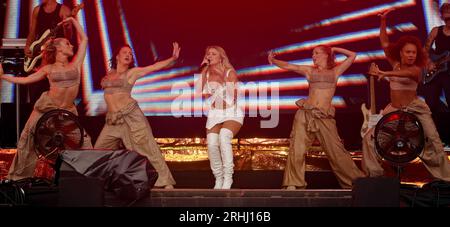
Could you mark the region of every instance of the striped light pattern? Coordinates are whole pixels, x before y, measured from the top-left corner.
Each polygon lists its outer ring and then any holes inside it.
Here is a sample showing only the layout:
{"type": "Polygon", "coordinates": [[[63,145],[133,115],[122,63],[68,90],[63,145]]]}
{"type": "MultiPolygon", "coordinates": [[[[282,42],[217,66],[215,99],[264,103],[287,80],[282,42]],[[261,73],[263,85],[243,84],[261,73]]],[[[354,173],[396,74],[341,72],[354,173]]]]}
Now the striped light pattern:
{"type": "MultiPolygon", "coordinates": [[[[270,96],[266,99],[256,98],[247,98],[241,102],[240,108],[245,109],[248,114],[254,114],[256,115],[258,111],[265,110],[270,110],[269,106],[273,107],[277,107],[281,110],[292,110],[297,109],[295,102],[300,99],[305,99],[307,96],[287,96],[282,99],[278,100],[272,100],[270,96]]],[[[165,105],[165,103],[156,101],[149,103],[139,103],[141,109],[145,112],[153,111],[155,116],[181,116],[188,117],[199,116],[193,113],[198,113],[201,115],[206,115],[208,109],[202,105],[190,108],[183,109],[173,112],[170,106],[165,105]]],[[[343,97],[339,96],[334,96],[332,102],[333,106],[339,108],[343,108],[347,107],[343,97]]],[[[194,101],[186,100],[182,100],[187,102],[189,107],[195,105],[194,101]]]]}
{"type": "MultiPolygon", "coordinates": [[[[171,115],[179,115],[186,112],[202,110],[202,104],[194,104],[197,100],[193,92],[194,74],[198,68],[194,66],[183,66],[178,68],[152,73],[137,81],[132,93],[133,97],[137,99],[146,115],[166,116],[171,115]],[[193,102],[192,109],[184,112],[172,113],[172,106],[175,100],[193,102]],[[180,91],[186,92],[181,96],[180,91]]],[[[307,91],[308,85],[305,78],[270,65],[265,64],[239,69],[237,72],[241,80],[248,80],[257,82],[255,87],[250,84],[245,84],[240,88],[249,94],[254,93],[259,89],[265,89],[270,92],[274,83],[280,91],[307,91]],[[254,80],[259,76],[268,76],[272,79],[264,79],[254,80]],[[283,79],[276,79],[276,74],[284,73],[283,79]]],[[[378,39],[378,27],[364,30],[318,39],[285,45],[274,49],[277,53],[282,54],[310,51],[314,47],[321,44],[334,45],[362,41],[368,39],[378,39]]],[[[295,33],[323,26],[330,26],[341,23],[358,20],[372,16],[382,11],[394,7],[401,8],[414,7],[417,3],[413,0],[404,0],[391,3],[378,5],[367,9],[355,11],[330,18],[293,30],[295,33]]],[[[87,107],[87,116],[94,116],[105,110],[105,105],[102,91],[94,89],[92,69],[94,67],[90,52],[89,45],[82,71],[82,86],[83,98],[87,107]]],[[[108,69],[108,63],[112,56],[110,37],[108,26],[116,26],[109,24],[105,16],[104,0],[92,1],[96,14],[96,23],[87,23],[84,10],[80,11],[77,18],[86,33],[88,26],[97,26],[100,34],[88,34],[88,36],[96,35],[100,36],[102,55],[105,69],[108,69]]],[[[8,0],[8,6],[6,14],[4,38],[18,38],[19,14],[21,1],[8,0]]],[[[428,32],[434,26],[438,25],[443,22],[436,16],[436,8],[431,0],[422,0],[425,18],[428,32]]],[[[356,86],[364,86],[367,82],[365,76],[361,74],[355,73],[341,76],[337,85],[341,87],[356,86]]],[[[123,39],[133,47],[133,42],[126,16],[122,6],[122,0],[117,0],[123,39]]],[[[295,108],[295,101],[302,96],[280,95],[279,99],[268,99],[271,106],[279,106],[281,110],[295,108]]],[[[375,60],[384,59],[384,54],[381,49],[359,53],[355,63],[362,64],[375,60]]],[[[246,101],[243,105],[246,110],[260,109],[264,107],[258,97],[250,97],[248,95],[242,98],[246,101]]],[[[402,23],[389,28],[387,32],[391,33],[395,30],[406,32],[419,30],[413,23],[402,23]]],[[[339,108],[347,106],[342,96],[336,96],[333,100],[333,105],[339,108]]],[[[289,62],[295,64],[312,64],[312,59],[298,59],[289,62]]],[[[155,60],[158,59],[158,54],[154,43],[150,43],[150,48],[155,60]]],[[[30,0],[30,15],[33,7],[42,2],[38,0],[30,0]]],[[[11,95],[2,95],[2,101],[13,100],[12,92],[7,93],[11,95]]],[[[345,56],[337,56],[337,61],[342,61],[345,56]]],[[[80,4],[82,0],[73,0],[73,4],[80,4]]],[[[64,1],[58,0],[59,4],[64,1]]],[[[139,60],[134,56],[136,62],[139,60]]],[[[439,4],[445,2],[441,0],[439,4]]]]}
{"type": "Polygon", "coordinates": [[[449,1],[440,0],[438,5],[436,1],[430,0],[422,0],[423,9],[426,20],[427,33],[429,33],[433,27],[439,26],[444,24],[440,16],[439,7],[444,3],[449,1]]]}
{"type": "Polygon", "coordinates": [[[296,32],[300,32],[318,27],[329,26],[337,24],[351,21],[355,20],[359,20],[363,18],[375,15],[383,11],[394,8],[401,8],[410,7],[416,5],[416,0],[403,0],[394,3],[382,4],[368,9],[355,11],[350,13],[341,15],[336,17],[326,19],[319,22],[303,26],[302,28],[294,29],[291,31],[296,32]]]}
{"type": "MultiPolygon", "coordinates": [[[[314,48],[315,46],[322,45],[335,45],[344,43],[353,42],[364,40],[372,38],[377,38],[379,35],[379,28],[375,28],[371,29],[339,35],[305,42],[293,44],[286,46],[278,48],[273,49],[273,51],[279,54],[289,53],[293,52],[302,51],[314,48]]],[[[392,34],[394,29],[404,32],[417,30],[417,28],[414,24],[410,23],[403,23],[387,29],[388,34],[392,34]]]]}
{"type": "MultiPolygon", "coordinates": [[[[276,73],[285,72],[286,70],[280,68],[275,66],[269,65],[262,65],[264,66],[251,67],[242,69],[238,71],[241,78],[243,77],[264,75],[276,73]]],[[[384,52],[381,50],[377,50],[375,51],[363,52],[357,53],[357,57],[354,63],[362,63],[384,58],[384,52]]],[[[291,64],[302,65],[313,65],[312,59],[308,59],[297,60],[291,61],[287,61],[291,64]]],[[[345,59],[345,57],[341,55],[336,57],[336,61],[341,61],[345,59]]]]}
{"type": "MultiPolygon", "coordinates": [[[[186,75],[188,76],[173,78],[177,75],[186,74],[195,70],[195,68],[188,68],[159,72],[138,81],[133,90],[133,94],[145,94],[149,92],[155,92],[164,90],[169,91],[173,88],[176,83],[184,83],[192,86],[194,82],[193,75],[186,75]]],[[[260,66],[242,69],[237,71],[240,78],[245,78],[251,76],[258,76],[276,73],[283,72],[284,70],[274,66],[267,65],[265,66],[260,66]]],[[[382,50],[366,52],[358,53],[358,57],[355,61],[357,64],[384,58],[384,54],[382,50]]],[[[341,85],[350,84],[358,84],[362,81],[353,76],[344,77],[341,78],[347,78],[345,83],[341,85]]],[[[292,64],[305,65],[313,64],[311,59],[305,59],[303,60],[291,61],[292,64]]],[[[293,85],[297,79],[288,79],[286,84],[287,88],[293,85]]],[[[339,61],[344,59],[344,56],[338,56],[337,59],[339,61]]],[[[286,89],[283,85],[280,89],[286,89]]],[[[264,82],[266,81],[258,80],[260,82],[264,82]]]]}
{"type": "MultiPolygon", "coordinates": [[[[3,37],[6,38],[18,38],[19,34],[19,24],[21,1],[12,0],[8,0],[7,3],[6,13],[5,17],[3,37]]],[[[14,85],[5,81],[1,86],[1,102],[13,103],[14,98],[14,94],[15,92],[14,85]]]]}
{"type": "MultiPolygon", "coordinates": [[[[123,30],[124,40],[126,40],[126,43],[130,45],[133,50],[134,50],[133,44],[131,37],[130,39],[130,34],[126,20],[125,13],[124,13],[122,5],[121,0],[117,0],[119,13],[121,22],[122,30],[123,30]]],[[[133,57],[136,65],[138,66],[138,59],[137,59],[134,51],[133,52],[133,57]]]]}
{"type": "Polygon", "coordinates": [[[106,20],[105,13],[103,6],[103,0],[96,0],[98,1],[94,1],[96,10],[97,12],[97,20],[100,33],[100,38],[102,42],[102,44],[101,42],[104,59],[105,69],[109,69],[109,60],[110,60],[112,56],[112,52],[110,42],[108,28],[108,24],[106,20]]]}
{"type": "MultiPolygon", "coordinates": [[[[88,44],[86,52],[85,61],[83,62],[82,69],[82,91],[83,97],[86,101],[87,100],[92,98],[93,88],[92,78],[91,63],[90,45],[88,44]]],[[[87,29],[87,24],[85,14],[85,10],[80,10],[77,16],[77,19],[86,34],[89,36],[87,29]]],[[[78,5],[82,3],[82,0],[74,0],[74,5],[78,5]]],[[[88,116],[94,114],[89,112],[90,109],[88,107],[88,116]]]]}

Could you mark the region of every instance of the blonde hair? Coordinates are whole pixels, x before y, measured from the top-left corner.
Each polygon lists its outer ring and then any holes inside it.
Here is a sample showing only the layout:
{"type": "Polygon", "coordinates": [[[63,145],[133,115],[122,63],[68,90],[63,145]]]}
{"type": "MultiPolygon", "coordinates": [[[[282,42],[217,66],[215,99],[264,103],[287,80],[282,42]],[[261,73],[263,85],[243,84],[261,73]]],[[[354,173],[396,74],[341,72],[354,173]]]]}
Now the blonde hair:
{"type": "Polygon", "coordinates": [[[215,45],[211,46],[208,46],[205,51],[205,55],[206,57],[207,53],[210,49],[214,49],[218,51],[221,59],[222,60],[221,64],[224,66],[225,70],[226,71],[230,69],[235,70],[233,66],[231,64],[224,49],[222,47],[215,45]]]}
{"type": "Polygon", "coordinates": [[[43,60],[42,65],[53,64],[56,62],[57,45],[58,47],[62,41],[66,39],[62,38],[51,38],[44,44],[42,53],[43,55],[43,60]]]}

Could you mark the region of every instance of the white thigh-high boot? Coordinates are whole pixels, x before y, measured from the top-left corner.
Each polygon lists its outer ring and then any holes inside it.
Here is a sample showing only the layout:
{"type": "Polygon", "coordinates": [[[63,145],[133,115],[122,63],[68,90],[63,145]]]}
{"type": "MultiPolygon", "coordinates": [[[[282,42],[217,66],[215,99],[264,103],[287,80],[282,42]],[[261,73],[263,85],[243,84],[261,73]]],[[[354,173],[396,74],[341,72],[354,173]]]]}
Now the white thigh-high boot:
{"type": "Polygon", "coordinates": [[[223,171],[222,160],[219,147],[219,134],[215,133],[208,133],[207,135],[207,139],[208,157],[210,161],[210,164],[212,172],[215,178],[215,184],[214,189],[221,189],[223,185],[223,178],[224,174],[223,171]]]}
{"type": "Polygon", "coordinates": [[[233,132],[230,130],[226,128],[222,128],[219,135],[220,147],[221,155],[223,164],[224,180],[223,184],[222,189],[230,189],[233,182],[234,163],[233,160],[233,153],[231,141],[233,137],[233,132]]]}

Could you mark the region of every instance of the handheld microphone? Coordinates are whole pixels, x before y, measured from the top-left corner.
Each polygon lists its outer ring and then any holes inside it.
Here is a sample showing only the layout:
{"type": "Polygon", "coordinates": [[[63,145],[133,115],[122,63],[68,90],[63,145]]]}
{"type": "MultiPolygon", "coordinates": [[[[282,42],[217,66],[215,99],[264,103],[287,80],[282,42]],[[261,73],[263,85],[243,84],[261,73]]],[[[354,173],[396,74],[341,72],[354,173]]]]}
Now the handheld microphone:
{"type": "Polygon", "coordinates": [[[203,70],[202,69],[210,64],[210,60],[208,58],[207,62],[205,62],[202,64],[201,65],[199,68],[199,70],[203,70]]]}

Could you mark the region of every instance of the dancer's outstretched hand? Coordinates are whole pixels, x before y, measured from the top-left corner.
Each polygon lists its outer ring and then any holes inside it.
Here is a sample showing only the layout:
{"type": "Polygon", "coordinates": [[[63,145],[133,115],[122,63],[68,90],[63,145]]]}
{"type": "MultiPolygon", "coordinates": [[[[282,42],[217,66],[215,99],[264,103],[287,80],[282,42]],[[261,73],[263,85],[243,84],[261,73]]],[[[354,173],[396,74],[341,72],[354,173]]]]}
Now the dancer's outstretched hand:
{"type": "Polygon", "coordinates": [[[181,49],[178,43],[177,42],[173,42],[173,55],[172,55],[174,59],[178,59],[179,58],[179,54],[181,49]]]}

